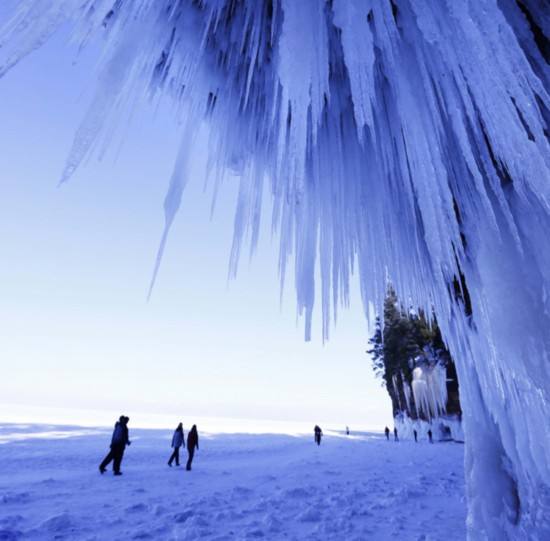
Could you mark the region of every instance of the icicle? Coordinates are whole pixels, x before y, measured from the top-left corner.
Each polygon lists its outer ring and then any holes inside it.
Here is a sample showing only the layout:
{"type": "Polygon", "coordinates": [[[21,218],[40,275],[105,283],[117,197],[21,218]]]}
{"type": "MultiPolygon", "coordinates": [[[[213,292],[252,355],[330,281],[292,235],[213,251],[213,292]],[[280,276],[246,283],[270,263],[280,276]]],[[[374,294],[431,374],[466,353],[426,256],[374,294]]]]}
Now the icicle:
{"type": "Polygon", "coordinates": [[[155,283],[165,249],[167,238],[175,217],[180,206],[184,189],[188,181],[189,169],[189,161],[192,153],[195,136],[197,132],[197,125],[195,119],[191,117],[187,119],[185,129],[184,129],[177,157],[167,193],[164,202],[165,225],[155,262],[153,273],[149,289],[147,298],[150,299],[155,283]]]}
{"type": "Polygon", "coordinates": [[[444,366],[438,364],[433,366],[421,365],[415,367],[412,372],[412,391],[418,415],[425,415],[428,420],[435,418],[444,413],[446,408],[447,401],[446,370],[444,366]]]}
{"type": "Polygon", "coordinates": [[[412,411],[411,402],[412,404],[411,399],[412,395],[411,388],[409,384],[402,373],[401,374],[401,375],[403,383],[403,390],[405,398],[406,404],[406,408],[407,413],[412,411]]]}

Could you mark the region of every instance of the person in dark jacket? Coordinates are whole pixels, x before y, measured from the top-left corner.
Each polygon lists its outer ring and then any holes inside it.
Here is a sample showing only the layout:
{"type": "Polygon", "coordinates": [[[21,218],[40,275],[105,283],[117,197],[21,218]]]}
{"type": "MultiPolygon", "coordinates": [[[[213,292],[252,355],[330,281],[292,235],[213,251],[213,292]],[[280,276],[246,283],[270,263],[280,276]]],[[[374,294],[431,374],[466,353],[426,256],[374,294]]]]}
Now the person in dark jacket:
{"type": "Polygon", "coordinates": [[[385,435],[387,440],[389,441],[389,438],[390,430],[386,425],[385,430],[385,435]]]}
{"type": "Polygon", "coordinates": [[[322,432],[321,428],[317,425],[315,425],[314,430],[314,439],[315,443],[319,446],[321,442],[322,432]]]}
{"type": "Polygon", "coordinates": [[[433,435],[431,429],[429,429],[427,433],[428,434],[429,442],[432,443],[433,443],[433,435]]]}
{"type": "Polygon", "coordinates": [[[183,429],[181,421],[174,432],[171,445],[174,450],[167,464],[171,467],[174,459],[176,463],[176,467],[180,465],[179,458],[179,454],[180,448],[184,443],[184,434],[183,429]]]}
{"type": "Polygon", "coordinates": [[[191,470],[191,465],[193,460],[195,449],[199,450],[199,441],[197,429],[196,425],[193,425],[191,429],[188,434],[187,441],[188,460],[186,466],[186,470],[189,471],[191,470]]]}
{"type": "Polygon", "coordinates": [[[416,429],[413,429],[413,433],[415,442],[417,442],[417,440],[418,434],[416,429]]]}
{"type": "Polygon", "coordinates": [[[129,417],[121,415],[114,428],[109,452],[100,465],[99,468],[101,474],[105,473],[107,465],[113,460],[113,469],[114,475],[122,475],[120,468],[124,452],[126,445],[130,445],[128,426],[129,417]]]}
{"type": "Polygon", "coordinates": [[[399,441],[397,428],[395,426],[394,429],[394,441],[399,441]]]}

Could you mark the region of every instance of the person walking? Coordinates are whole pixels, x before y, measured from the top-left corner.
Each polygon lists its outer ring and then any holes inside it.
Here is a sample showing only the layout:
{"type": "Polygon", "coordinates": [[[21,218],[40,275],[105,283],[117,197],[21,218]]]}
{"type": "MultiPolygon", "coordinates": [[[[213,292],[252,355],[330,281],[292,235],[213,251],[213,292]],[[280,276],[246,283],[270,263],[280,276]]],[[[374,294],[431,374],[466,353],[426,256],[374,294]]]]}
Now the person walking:
{"type": "Polygon", "coordinates": [[[432,443],[433,443],[433,435],[431,429],[429,429],[427,433],[428,434],[429,442],[432,443]]]}
{"type": "Polygon", "coordinates": [[[387,441],[389,441],[389,437],[390,431],[388,427],[386,425],[385,430],[385,434],[387,441]]]}
{"type": "Polygon", "coordinates": [[[193,460],[195,449],[199,450],[199,441],[197,429],[196,425],[193,425],[191,429],[188,434],[187,440],[187,444],[188,458],[186,466],[186,470],[189,471],[191,470],[191,465],[193,460]]]}
{"type": "Polygon", "coordinates": [[[109,452],[100,465],[99,468],[101,474],[105,473],[107,465],[113,460],[113,473],[118,476],[123,474],[121,473],[120,468],[124,452],[126,445],[130,445],[128,426],[129,417],[121,415],[114,428],[109,452]]]}
{"type": "Polygon", "coordinates": [[[317,425],[315,425],[314,430],[314,439],[315,443],[319,446],[321,442],[322,432],[321,428],[317,425]]]}
{"type": "Polygon", "coordinates": [[[395,442],[399,441],[397,429],[398,428],[394,427],[394,440],[395,442]]]}
{"type": "Polygon", "coordinates": [[[346,435],[350,435],[350,431],[349,426],[346,426],[346,435]]]}
{"type": "Polygon", "coordinates": [[[417,440],[418,434],[416,429],[413,429],[413,433],[415,442],[417,442],[417,440]]]}
{"type": "Polygon", "coordinates": [[[169,459],[168,464],[172,468],[172,463],[175,459],[176,466],[180,466],[179,457],[180,448],[184,443],[184,435],[182,423],[180,422],[174,432],[172,440],[171,447],[173,448],[173,452],[169,459]]]}

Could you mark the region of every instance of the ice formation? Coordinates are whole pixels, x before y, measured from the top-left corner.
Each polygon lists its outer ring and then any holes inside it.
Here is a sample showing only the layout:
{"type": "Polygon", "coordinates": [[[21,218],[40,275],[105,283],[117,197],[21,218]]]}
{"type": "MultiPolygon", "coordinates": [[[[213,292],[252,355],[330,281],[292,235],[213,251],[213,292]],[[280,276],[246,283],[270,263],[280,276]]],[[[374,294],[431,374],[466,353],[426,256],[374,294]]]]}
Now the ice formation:
{"type": "Polygon", "coordinates": [[[93,146],[106,118],[115,118],[123,103],[135,103],[146,94],[170,94],[187,125],[165,203],[167,233],[183,196],[192,128],[204,120],[210,128],[212,169],[219,178],[229,166],[242,176],[231,262],[234,273],[242,243],[249,235],[252,249],[257,241],[263,189],[268,185],[273,199],[273,228],[280,234],[280,270],[283,278],[289,257],[293,256],[298,309],[305,315],[306,338],[310,336],[316,267],[320,270],[323,336],[327,337],[332,313],[348,298],[351,269],[358,266],[364,302],[381,306],[388,277],[401,298],[409,298],[414,306],[433,307],[457,367],[464,410],[469,508],[469,533],[472,539],[550,538],[550,149],[548,139],[550,10],[545,0],[249,0],[20,0],[13,18],[0,33],[0,75],[41,44],[61,25],[74,24],[76,38],[84,43],[101,33],[105,38],[106,58],[95,101],[76,136],[62,179],[67,180],[93,146]]]}
{"type": "Polygon", "coordinates": [[[425,415],[428,419],[432,419],[445,412],[445,408],[447,400],[446,373],[445,366],[437,365],[432,367],[428,366],[418,366],[413,369],[412,374],[412,381],[411,385],[417,411],[418,415],[425,415]]]}
{"type": "Polygon", "coordinates": [[[399,373],[393,373],[390,384],[386,383],[386,387],[392,400],[394,423],[400,436],[410,440],[414,437],[413,430],[416,430],[418,434],[427,437],[427,432],[431,430],[436,440],[464,442],[464,435],[462,425],[462,413],[459,397],[459,390],[456,381],[456,368],[450,359],[441,358],[437,352],[426,349],[424,353],[413,359],[409,359],[409,365],[412,369],[409,378],[402,369],[399,373]]]}

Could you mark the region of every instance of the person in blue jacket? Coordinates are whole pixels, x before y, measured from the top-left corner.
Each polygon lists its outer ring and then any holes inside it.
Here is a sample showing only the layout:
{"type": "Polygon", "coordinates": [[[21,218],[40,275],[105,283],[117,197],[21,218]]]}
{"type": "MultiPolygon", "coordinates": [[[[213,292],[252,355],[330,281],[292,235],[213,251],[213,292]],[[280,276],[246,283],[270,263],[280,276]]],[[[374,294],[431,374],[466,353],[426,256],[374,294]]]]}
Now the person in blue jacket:
{"type": "Polygon", "coordinates": [[[184,445],[184,435],[182,423],[180,422],[174,432],[171,445],[173,449],[172,454],[169,459],[168,464],[171,468],[173,460],[175,460],[176,466],[180,466],[179,458],[179,454],[181,446],[184,445]]]}

